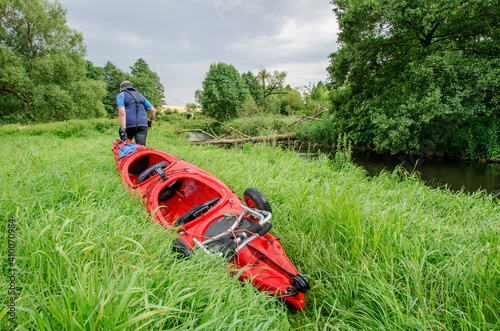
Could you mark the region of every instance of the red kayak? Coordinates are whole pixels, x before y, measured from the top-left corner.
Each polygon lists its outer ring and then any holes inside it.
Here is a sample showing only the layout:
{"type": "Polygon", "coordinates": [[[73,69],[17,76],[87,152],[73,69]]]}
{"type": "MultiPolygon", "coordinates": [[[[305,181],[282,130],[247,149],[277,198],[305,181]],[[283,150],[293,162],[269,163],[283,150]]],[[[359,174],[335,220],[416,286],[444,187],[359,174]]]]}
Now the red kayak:
{"type": "Polygon", "coordinates": [[[129,139],[124,142],[116,139],[113,146],[117,167],[128,191],[139,194],[153,219],[164,226],[178,229],[178,238],[175,244],[175,250],[186,257],[198,252],[219,255],[231,264],[241,280],[248,280],[257,288],[283,299],[291,307],[301,311],[304,309],[304,293],[310,288],[307,278],[298,273],[288,258],[279,242],[281,238],[276,238],[270,235],[272,211],[267,199],[256,188],[248,188],[243,195],[243,201],[228,187],[217,178],[200,168],[179,158],[164,152],[131,143],[129,139]]]}

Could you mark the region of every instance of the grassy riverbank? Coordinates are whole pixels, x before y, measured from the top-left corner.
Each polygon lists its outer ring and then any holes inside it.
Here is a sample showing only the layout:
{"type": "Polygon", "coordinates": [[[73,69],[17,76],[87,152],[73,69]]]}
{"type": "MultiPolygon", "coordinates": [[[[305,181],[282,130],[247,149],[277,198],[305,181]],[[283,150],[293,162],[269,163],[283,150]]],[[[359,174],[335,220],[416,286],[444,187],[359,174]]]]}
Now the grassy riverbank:
{"type": "MultiPolygon", "coordinates": [[[[151,222],[140,202],[126,193],[117,173],[111,149],[117,130],[114,122],[101,120],[51,124],[22,128],[6,126],[0,128],[0,144],[4,146],[0,162],[3,186],[0,204],[2,223],[2,274],[7,276],[7,219],[16,220],[17,310],[18,324],[27,329],[71,329],[80,330],[142,329],[305,330],[369,330],[378,329],[401,330],[473,330],[500,329],[500,207],[491,203],[490,196],[457,194],[428,188],[413,177],[385,174],[369,179],[362,170],[340,157],[334,162],[325,157],[306,161],[293,154],[269,147],[247,145],[239,150],[227,150],[209,146],[191,146],[171,134],[165,124],[149,132],[148,145],[178,156],[203,168],[218,177],[240,195],[247,187],[255,186],[267,196],[273,209],[273,235],[279,236],[287,254],[301,272],[310,276],[312,290],[306,295],[307,305],[304,313],[289,312],[277,300],[233,280],[221,261],[203,256],[187,260],[176,259],[171,253],[173,233],[151,222]]],[[[10,326],[4,305],[0,314],[2,326],[10,326]]],[[[1,277],[2,294],[8,287],[8,277],[1,277]]],[[[2,295],[2,304],[6,305],[11,297],[2,295]]]]}

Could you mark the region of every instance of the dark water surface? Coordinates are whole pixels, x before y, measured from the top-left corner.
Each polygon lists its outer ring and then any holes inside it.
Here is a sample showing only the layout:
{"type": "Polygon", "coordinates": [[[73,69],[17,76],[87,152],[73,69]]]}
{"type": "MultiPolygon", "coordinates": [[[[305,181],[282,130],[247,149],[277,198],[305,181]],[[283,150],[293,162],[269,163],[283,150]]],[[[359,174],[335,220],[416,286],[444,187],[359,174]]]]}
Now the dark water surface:
{"type": "Polygon", "coordinates": [[[427,184],[434,187],[447,185],[451,189],[457,191],[462,189],[468,192],[474,192],[480,190],[484,190],[494,195],[500,195],[500,164],[482,163],[478,162],[466,161],[460,159],[440,157],[431,157],[423,155],[408,155],[404,154],[396,155],[383,155],[372,152],[368,152],[354,151],[352,155],[354,163],[361,166],[367,170],[370,175],[376,175],[384,170],[391,172],[399,165],[404,166],[410,173],[417,170],[421,175],[421,179],[427,184]]]}

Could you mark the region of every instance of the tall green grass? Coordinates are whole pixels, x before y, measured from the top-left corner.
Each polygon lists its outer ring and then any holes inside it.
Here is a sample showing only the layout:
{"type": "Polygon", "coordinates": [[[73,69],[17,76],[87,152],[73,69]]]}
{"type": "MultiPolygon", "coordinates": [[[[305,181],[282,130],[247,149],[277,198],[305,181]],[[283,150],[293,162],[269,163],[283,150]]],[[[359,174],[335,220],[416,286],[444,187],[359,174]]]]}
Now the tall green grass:
{"type": "Polygon", "coordinates": [[[309,275],[312,288],[306,295],[306,310],[301,313],[287,311],[277,300],[231,278],[222,261],[200,255],[188,260],[179,260],[171,252],[173,233],[151,222],[140,201],[127,194],[118,176],[111,149],[114,129],[96,131],[89,120],[81,123],[90,134],[55,134],[62,124],[37,128],[44,132],[36,136],[24,133],[0,134],[0,143],[5,146],[0,163],[4,187],[0,200],[0,212],[4,220],[14,217],[17,221],[19,282],[18,315],[20,325],[26,329],[78,329],[91,330],[134,329],[358,330],[500,330],[500,208],[491,202],[491,197],[480,193],[468,195],[425,187],[418,179],[403,172],[368,178],[362,170],[343,160],[333,161],[324,156],[314,160],[304,160],[293,153],[262,145],[247,145],[239,149],[227,150],[209,146],[190,146],[160,127],[149,134],[148,145],[178,156],[203,168],[218,177],[240,195],[247,187],[255,186],[267,196],[273,209],[273,235],[280,237],[286,253],[301,273],[309,275]]]}
{"type": "MultiPolygon", "coordinates": [[[[3,187],[0,202],[0,213],[2,217],[2,267],[7,266],[6,233],[7,219],[12,218],[17,221],[17,284],[18,288],[17,315],[20,329],[47,330],[115,330],[162,329],[197,330],[215,329],[236,330],[289,328],[284,308],[272,298],[248,285],[241,285],[233,279],[222,261],[201,256],[188,260],[177,259],[172,252],[173,232],[152,223],[139,200],[127,194],[118,175],[111,150],[113,135],[100,134],[62,139],[57,136],[50,136],[49,131],[62,129],[56,125],[40,136],[23,135],[3,136],[0,140],[4,149],[0,163],[3,187]]],[[[0,329],[8,329],[12,326],[7,320],[5,304],[9,298],[2,295],[1,321],[0,329]]],[[[8,286],[4,267],[1,282],[2,294],[8,286]]]]}

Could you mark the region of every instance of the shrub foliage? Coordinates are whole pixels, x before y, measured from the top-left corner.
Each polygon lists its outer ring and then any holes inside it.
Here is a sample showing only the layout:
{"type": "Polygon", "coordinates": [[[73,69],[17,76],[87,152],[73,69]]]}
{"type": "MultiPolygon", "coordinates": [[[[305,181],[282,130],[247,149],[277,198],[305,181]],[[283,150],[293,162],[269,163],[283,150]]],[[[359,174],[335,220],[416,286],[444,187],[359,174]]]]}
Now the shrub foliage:
{"type": "MultiPolygon", "coordinates": [[[[417,1],[368,1],[334,0],[335,10],[341,30],[338,41],[342,48],[331,55],[331,63],[328,69],[333,89],[331,96],[332,131],[336,133],[346,132],[351,140],[360,145],[371,145],[379,152],[396,152],[426,147],[433,144],[453,145],[454,132],[466,132],[471,138],[461,144],[467,145],[479,143],[467,153],[487,156],[488,142],[475,134],[477,126],[493,122],[498,127],[500,100],[498,96],[500,85],[500,48],[499,27],[500,7],[497,2],[484,0],[463,2],[458,0],[417,1]]],[[[495,131],[492,140],[498,140],[499,132],[495,131]]],[[[457,153],[464,153],[468,148],[462,147],[457,153]]]]}
{"type": "Polygon", "coordinates": [[[90,118],[103,116],[105,112],[101,99],[105,92],[103,83],[87,77],[86,63],[84,59],[85,51],[82,35],[66,25],[66,12],[60,4],[44,0],[17,0],[8,2],[0,7],[0,102],[2,106],[0,110],[0,122],[45,122],[78,118],[90,118]]]}

